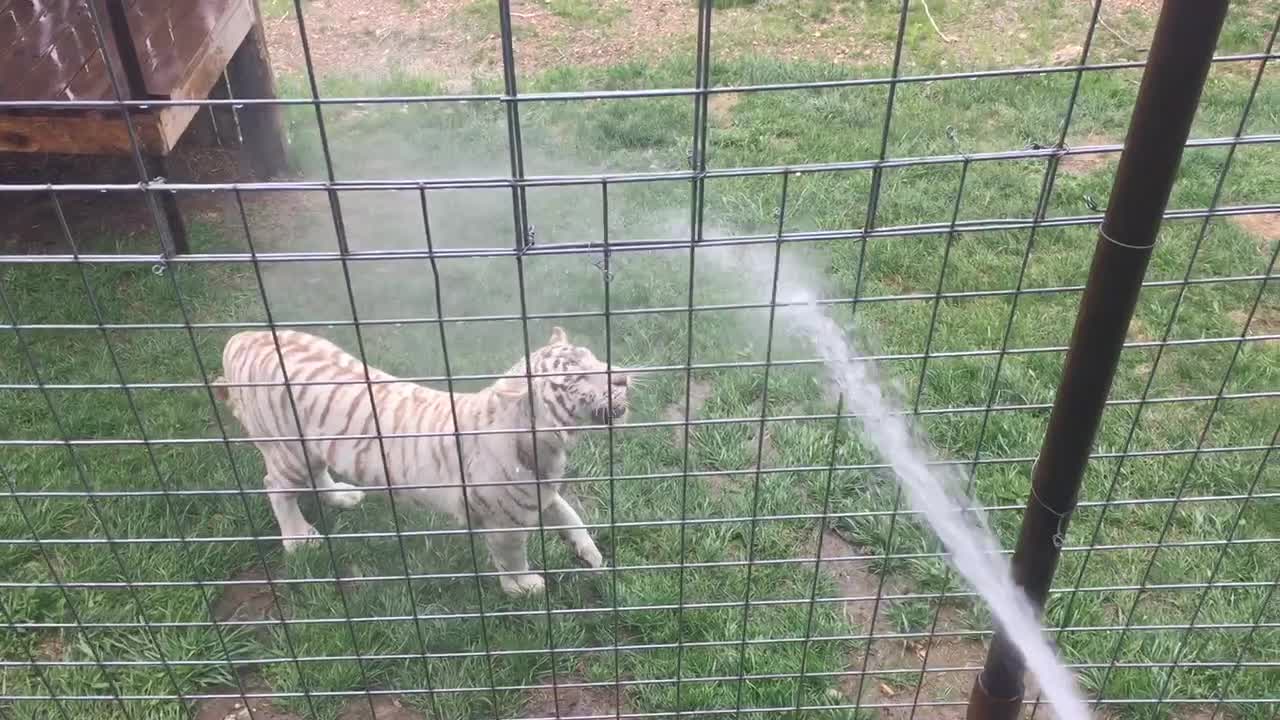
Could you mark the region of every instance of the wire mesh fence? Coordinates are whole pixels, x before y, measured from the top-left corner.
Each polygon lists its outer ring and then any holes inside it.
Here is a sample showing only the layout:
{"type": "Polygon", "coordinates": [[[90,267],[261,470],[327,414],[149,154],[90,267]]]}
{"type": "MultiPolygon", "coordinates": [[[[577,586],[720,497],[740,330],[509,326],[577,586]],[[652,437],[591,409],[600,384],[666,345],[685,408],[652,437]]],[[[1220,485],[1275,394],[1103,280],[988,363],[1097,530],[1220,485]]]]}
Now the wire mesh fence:
{"type": "MultiPolygon", "coordinates": [[[[258,10],[297,34],[302,68],[277,98],[134,99],[117,83],[112,101],[62,100],[55,109],[110,114],[187,106],[223,125],[267,106],[284,110],[295,172],[275,178],[161,178],[130,123],[132,180],[5,179],[6,203],[41,207],[57,237],[44,252],[6,248],[0,291],[3,320],[0,582],[0,717],[619,718],[740,715],[958,717],[984,656],[992,619],[894,485],[889,464],[862,442],[811,345],[788,333],[786,311],[810,302],[875,348],[868,355],[945,465],[961,469],[1004,547],[1012,547],[1143,58],[1097,60],[1105,3],[1089,3],[1065,56],[1050,63],[960,71],[907,60],[934,17],[923,2],[893,5],[885,73],[856,74],[845,66],[777,66],[717,58],[713,27],[733,3],[698,2],[689,51],[655,69],[536,75],[519,61],[525,11],[504,0],[473,15],[491,31],[501,80],[476,80],[468,95],[402,80],[366,85],[325,83],[308,30],[311,4],[258,10]],[[534,395],[565,380],[563,368],[509,367],[559,335],[600,359],[571,380],[605,390],[606,413],[515,429],[469,421],[456,398],[513,380],[534,395]],[[337,380],[310,354],[285,381],[234,378],[222,359],[229,336],[258,329],[269,339],[261,363],[281,362],[298,330],[329,338],[374,368],[337,380]],[[332,482],[274,483],[257,448],[294,447],[323,456],[345,442],[393,484],[346,508],[332,482]],[[575,442],[555,484],[472,473],[463,448],[571,432],[575,442]],[[578,509],[536,512],[529,524],[477,498],[524,487],[542,509],[559,493],[578,509]],[[277,399],[261,408],[287,429],[259,434],[221,398],[227,388],[277,399]],[[457,468],[463,491],[453,519],[414,504],[457,468]],[[532,569],[492,562],[485,548],[527,533],[532,569]],[[378,408],[405,380],[448,391],[444,398],[378,408]],[[191,248],[176,254],[165,202],[185,208],[191,248]],[[309,520],[285,528],[278,504],[301,496],[309,520]],[[143,199],[143,214],[90,222],[106,207],[143,199]],[[603,568],[583,557],[575,517],[603,552],[603,568]],[[341,397],[344,424],[307,423],[341,397]],[[399,473],[399,454],[417,446],[427,460],[399,473]],[[813,291],[814,300],[779,293],[779,277],[813,291]],[[546,586],[525,594],[503,592],[533,575],[546,586]],[[619,375],[630,417],[613,418],[619,375]],[[143,228],[123,242],[111,223],[143,228]]],[[[1263,2],[1234,7],[1162,230],[1045,612],[1045,627],[1100,714],[1133,717],[1273,718],[1280,700],[1277,426],[1278,363],[1276,39],[1280,16],[1263,2]]],[[[540,469],[559,447],[529,440],[523,463],[540,469]]],[[[49,100],[0,99],[0,112],[48,108],[49,100]]],[[[88,3],[97,38],[106,37],[99,5],[88,3]]]]}

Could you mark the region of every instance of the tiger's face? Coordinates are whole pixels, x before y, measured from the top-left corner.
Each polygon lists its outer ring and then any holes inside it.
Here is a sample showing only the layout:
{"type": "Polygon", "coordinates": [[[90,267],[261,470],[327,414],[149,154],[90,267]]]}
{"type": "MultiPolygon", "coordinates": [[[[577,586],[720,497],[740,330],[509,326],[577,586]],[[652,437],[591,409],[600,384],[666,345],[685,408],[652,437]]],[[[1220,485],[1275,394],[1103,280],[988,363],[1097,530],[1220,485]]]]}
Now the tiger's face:
{"type": "MultiPolygon", "coordinates": [[[[624,420],[628,412],[632,379],[628,373],[616,370],[610,371],[608,365],[596,357],[589,348],[571,344],[563,328],[555,327],[548,343],[530,354],[536,395],[540,401],[540,422],[563,426],[584,422],[601,425],[624,420]]],[[[515,365],[499,383],[511,389],[526,387],[524,361],[515,365]]]]}

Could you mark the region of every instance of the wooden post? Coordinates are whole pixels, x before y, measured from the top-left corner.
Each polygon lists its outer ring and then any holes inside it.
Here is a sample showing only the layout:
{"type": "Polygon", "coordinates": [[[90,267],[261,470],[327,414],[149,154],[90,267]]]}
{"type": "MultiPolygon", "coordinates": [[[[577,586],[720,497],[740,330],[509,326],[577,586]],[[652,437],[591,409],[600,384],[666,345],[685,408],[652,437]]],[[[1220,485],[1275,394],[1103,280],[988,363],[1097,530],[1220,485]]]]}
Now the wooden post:
{"type": "MultiPolygon", "coordinates": [[[[288,169],[287,146],[282,113],[279,105],[245,105],[236,111],[244,150],[249,153],[250,162],[256,174],[263,178],[270,178],[288,169]]],[[[254,8],[255,24],[229,62],[226,73],[232,97],[247,99],[276,99],[276,89],[263,27],[261,11],[256,0],[252,0],[254,8]]]]}
{"type": "MultiPolygon", "coordinates": [[[[161,240],[167,255],[172,256],[186,253],[190,250],[186,225],[174,193],[157,189],[157,203],[163,217],[159,220],[164,224],[158,229],[161,234],[161,240]]],[[[161,177],[172,180],[167,159],[159,155],[151,155],[144,158],[148,180],[154,180],[161,177]]]]}
{"type": "MultiPolygon", "coordinates": [[[[186,137],[196,145],[215,146],[229,149],[240,145],[239,132],[234,111],[229,105],[209,105],[199,111],[186,132],[186,137]]],[[[220,76],[209,94],[210,99],[226,100],[231,97],[225,73],[220,76]]]]}
{"type": "MultiPolygon", "coordinates": [[[[103,51],[111,70],[125,80],[123,91],[127,100],[141,100],[149,97],[144,74],[137,52],[136,45],[123,3],[95,0],[100,10],[99,18],[106,18],[101,28],[105,42],[103,51]]],[[[168,192],[160,192],[156,199],[160,214],[158,231],[166,254],[171,256],[188,252],[189,248],[186,226],[175,196],[168,192]]],[[[164,156],[143,154],[142,162],[146,180],[170,176],[164,156]]],[[[122,111],[122,120],[131,124],[136,114],[132,109],[122,111]]],[[[139,153],[146,153],[140,147],[139,153]]]]}
{"type": "MultiPolygon", "coordinates": [[[[239,131],[235,112],[231,106],[227,105],[209,106],[209,113],[212,117],[212,124],[216,125],[215,131],[217,144],[225,148],[229,148],[240,144],[239,131]]],[[[219,78],[210,94],[210,99],[228,99],[232,97],[225,70],[219,78]]]]}

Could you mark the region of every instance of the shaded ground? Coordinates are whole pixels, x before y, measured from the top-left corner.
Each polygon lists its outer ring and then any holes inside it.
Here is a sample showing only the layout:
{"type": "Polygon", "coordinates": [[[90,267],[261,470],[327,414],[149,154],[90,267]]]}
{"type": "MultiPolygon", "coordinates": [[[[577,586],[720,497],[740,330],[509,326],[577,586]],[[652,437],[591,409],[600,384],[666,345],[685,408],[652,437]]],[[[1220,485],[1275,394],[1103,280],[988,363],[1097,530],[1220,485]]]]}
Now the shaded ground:
{"type": "MultiPolygon", "coordinates": [[[[101,236],[113,236],[121,240],[137,235],[154,235],[156,226],[152,208],[140,192],[61,192],[57,198],[74,242],[101,252],[111,250],[94,245],[101,236]]],[[[0,177],[5,183],[132,184],[138,182],[138,169],[133,157],[57,156],[38,154],[0,154],[0,177]]],[[[50,195],[7,192],[0,194],[0,252],[35,253],[61,253],[72,250],[50,195]]],[[[231,182],[253,179],[237,148],[211,146],[188,141],[169,157],[170,180],[177,182],[231,182]]],[[[235,217],[233,195],[224,192],[179,194],[178,203],[187,222],[235,217]]],[[[269,200],[268,194],[254,193],[250,202],[269,200]]],[[[159,251],[158,236],[155,247],[159,251]]]]}

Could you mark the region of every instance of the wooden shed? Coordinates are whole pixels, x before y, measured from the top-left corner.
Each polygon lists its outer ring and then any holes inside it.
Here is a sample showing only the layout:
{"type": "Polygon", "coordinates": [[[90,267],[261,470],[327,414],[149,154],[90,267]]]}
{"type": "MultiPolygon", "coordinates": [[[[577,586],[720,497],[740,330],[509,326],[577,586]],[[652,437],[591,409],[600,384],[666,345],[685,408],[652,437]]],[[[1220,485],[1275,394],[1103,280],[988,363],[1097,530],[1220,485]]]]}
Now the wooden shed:
{"type": "MultiPolygon", "coordinates": [[[[201,108],[195,105],[76,108],[65,103],[76,101],[204,100],[222,82],[235,98],[273,98],[275,93],[257,0],[0,0],[0,152],[34,152],[68,154],[132,154],[136,139],[150,178],[165,176],[164,157],[171,153],[201,108]],[[21,107],[7,101],[27,101],[21,107]]],[[[237,110],[237,123],[259,176],[271,176],[285,167],[285,144],[279,109],[273,105],[248,105],[237,110]]],[[[172,194],[158,193],[176,252],[185,251],[185,232],[172,194]]]]}

